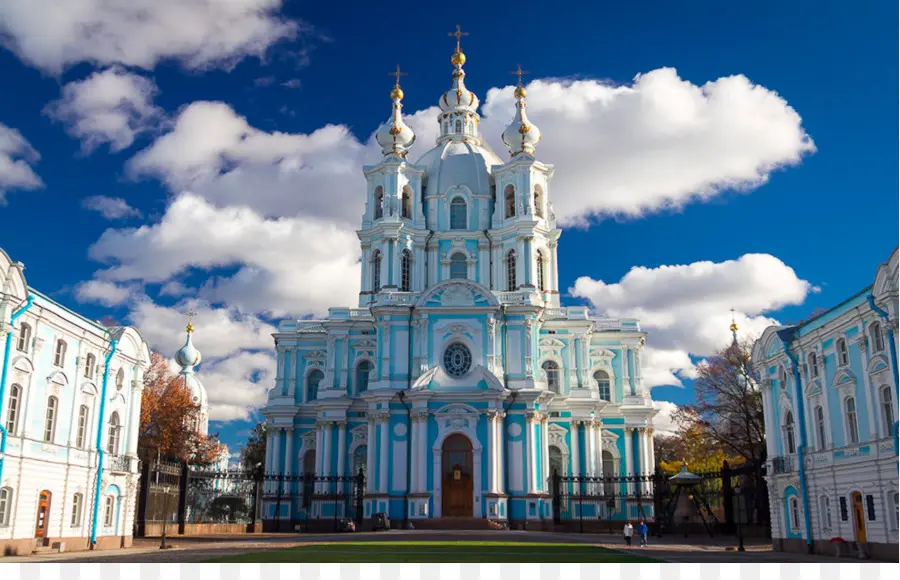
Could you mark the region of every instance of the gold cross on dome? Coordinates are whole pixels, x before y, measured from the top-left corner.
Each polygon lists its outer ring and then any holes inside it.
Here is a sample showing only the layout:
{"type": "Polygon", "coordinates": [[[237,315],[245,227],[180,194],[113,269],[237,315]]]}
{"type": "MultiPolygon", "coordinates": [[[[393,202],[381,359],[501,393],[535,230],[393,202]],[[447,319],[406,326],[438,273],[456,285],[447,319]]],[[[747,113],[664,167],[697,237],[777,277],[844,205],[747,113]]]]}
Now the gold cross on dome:
{"type": "Polygon", "coordinates": [[[522,86],[522,78],[525,74],[526,75],[530,73],[527,71],[523,71],[521,67],[521,65],[517,65],[517,70],[515,71],[511,71],[510,74],[516,75],[518,78],[518,86],[522,86]]]}
{"type": "Polygon", "coordinates": [[[186,313],[189,317],[189,322],[186,330],[189,334],[190,333],[194,332],[194,328],[192,322],[193,317],[196,316],[196,312],[192,309],[191,309],[186,313]]]}
{"type": "Polygon", "coordinates": [[[455,32],[448,33],[448,36],[456,37],[457,44],[456,47],[456,51],[460,53],[460,40],[462,36],[468,36],[470,33],[461,31],[461,26],[457,24],[455,32]]]}
{"type": "Polygon", "coordinates": [[[390,75],[388,76],[394,76],[396,80],[395,85],[399,87],[399,80],[401,76],[407,76],[408,74],[409,73],[401,72],[400,65],[396,65],[396,71],[388,74],[390,75]]]}

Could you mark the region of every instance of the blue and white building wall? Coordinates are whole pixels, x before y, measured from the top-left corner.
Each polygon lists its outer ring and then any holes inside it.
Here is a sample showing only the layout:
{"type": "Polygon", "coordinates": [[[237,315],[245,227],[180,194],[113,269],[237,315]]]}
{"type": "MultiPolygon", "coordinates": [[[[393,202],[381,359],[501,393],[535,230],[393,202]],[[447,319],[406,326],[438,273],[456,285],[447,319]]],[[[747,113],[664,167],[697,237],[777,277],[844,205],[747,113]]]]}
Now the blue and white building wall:
{"type": "MultiPolygon", "coordinates": [[[[526,116],[525,88],[516,89],[516,115],[503,137],[511,158],[503,162],[478,134],[478,98],[465,87],[462,53],[454,53],[453,87],[439,98],[439,133],[434,147],[413,164],[406,157],[415,136],[400,114],[403,91],[394,87],[392,115],[375,135],[385,157],[379,164],[363,167],[367,188],[359,238],[362,264],[358,307],[332,308],[323,320],[284,320],[274,335],[279,371],[263,412],[269,426],[266,472],[287,475],[348,476],[362,468],[367,476],[365,517],[382,511],[392,518],[466,517],[526,521],[551,517],[548,480],[555,469],[565,476],[633,475],[653,472],[652,419],[656,412],[642,378],[640,356],[646,335],[634,319],[596,320],[585,307],[561,307],[557,271],[558,229],[551,201],[554,168],[533,157],[541,132],[526,116]]],[[[306,510],[293,498],[264,502],[265,519],[333,518],[334,502],[315,502],[306,510]]],[[[637,517],[623,506],[587,505],[585,516],[607,518],[637,517]]]]}
{"type": "Polygon", "coordinates": [[[0,352],[0,419],[3,439],[0,451],[0,545],[1,553],[30,554],[37,544],[51,545],[62,542],[68,550],[88,548],[93,537],[97,548],[120,547],[131,543],[138,477],[137,442],[144,371],[150,365],[149,349],[136,330],[130,327],[107,328],[75,313],[27,285],[22,264],[15,262],[0,248],[0,348],[10,345],[0,352]],[[97,445],[98,435],[103,453],[102,469],[97,445]],[[98,476],[100,493],[96,494],[98,476]]]}
{"type": "Polygon", "coordinates": [[[838,305],[799,325],[768,328],[754,346],[752,361],[762,380],[768,457],[768,474],[773,540],[777,549],[824,551],[833,537],[867,544],[871,553],[897,557],[898,534],[897,373],[898,255],[896,248],[887,261],[877,269],[875,283],[838,305]]]}

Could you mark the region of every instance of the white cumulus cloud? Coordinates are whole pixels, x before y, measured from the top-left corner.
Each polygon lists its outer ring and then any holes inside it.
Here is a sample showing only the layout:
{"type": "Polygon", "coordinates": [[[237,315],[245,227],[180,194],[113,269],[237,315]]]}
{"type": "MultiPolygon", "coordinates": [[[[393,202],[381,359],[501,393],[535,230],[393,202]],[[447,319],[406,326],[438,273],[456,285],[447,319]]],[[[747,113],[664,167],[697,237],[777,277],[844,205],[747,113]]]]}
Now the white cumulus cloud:
{"type": "Polygon", "coordinates": [[[45,114],[64,123],[69,135],[82,141],[82,151],[89,153],[101,144],[109,143],[111,151],[116,152],[130,147],[136,136],[154,127],[164,116],[164,111],[153,105],[153,99],[158,90],[150,79],[126,71],[118,66],[95,73],[83,80],[69,83],[63,87],[61,98],[45,106],[45,114]]]}
{"type": "Polygon", "coordinates": [[[300,25],[279,15],[284,0],[4,0],[0,5],[0,42],[25,62],[52,74],[58,74],[67,67],[82,62],[99,65],[120,64],[151,70],[160,60],[175,59],[190,68],[232,65],[246,56],[262,56],[268,47],[283,39],[295,37],[300,25]]]}
{"type": "Polygon", "coordinates": [[[121,198],[117,198],[104,196],[92,196],[82,200],[81,204],[83,208],[90,210],[99,212],[105,219],[114,220],[142,216],[141,212],[137,209],[129,205],[127,201],[121,198]]]}
{"type": "Polygon", "coordinates": [[[43,182],[37,175],[31,167],[40,159],[40,155],[22,135],[19,131],[0,123],[0,206],[6,204],[5,193],[16,189],[33,190],[44,186],[43,182]]]}
{"type": "Polygon", "coordinates": [[[694,368],[688,355],[705,356],[728,344],[731,339],[730,324],[732,307],[741,333],[750,336],[758,336],[768,326],[778,322],[765,314],[789,305],[801,304],[810,292],[819,291],[811,283],[798,277],[794,270],[775,257],[767,254],[746,254],[737,259],[717,263],[705,261],[682,265],[669,265],[656,268],[634,267],[618,282],[610,283],[585,277],[578,278],[570,292],[575,296],[587,298],[595,311],[605,316],[638,318],[648,334],[645,364],[645,383],[651,386],[670,384],[681,385],[681,378],[693,378],[694,368]]]}

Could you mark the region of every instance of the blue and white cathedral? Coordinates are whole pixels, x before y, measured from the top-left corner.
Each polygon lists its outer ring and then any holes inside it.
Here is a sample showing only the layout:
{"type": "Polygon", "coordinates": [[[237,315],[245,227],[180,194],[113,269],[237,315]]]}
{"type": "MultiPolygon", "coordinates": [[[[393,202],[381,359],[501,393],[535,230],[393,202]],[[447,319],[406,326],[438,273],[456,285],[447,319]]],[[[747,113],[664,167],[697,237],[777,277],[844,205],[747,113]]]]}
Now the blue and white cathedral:
{"type": "MultiPolygon", "coordinates": [[[[633,475],[653,472],[654,458],[651,419],[656,413],[640,370],[645,334],[634,319],[593,320],[585,307],[560,307],[557,270],[558,228],[551,204],[553,167],[535,158],[542,132],[526,115],[526,92],[520,81],[515,93],[517,112],[501,137],[510,154],[506,162],[494,153],[479,133],[478,97],[465,86],[464,57],[457,38],[450,89],[440,95],[439,134],[435,146],[413,164],[406,155],[417,137],[403,119],[399,82],[392,91],[393,113],[375,135],[384,157],[378,164],[363,167],[367,182],[366,204],[360,231],[362,272],[358,308],[330,308],[327,319],[282,321],[275,336],[278,366],[276,382],[262,411],[267,421],[266,473],[289,475],[345,476],[366,473],[365,518],[382,511],[392,519],[458,517],[484,518],[518,523],[552,517],[548,479],[555,469],[563,476],[633,475]]],[[[264,502],[264,519],[331,518],[344,515],[342,502],[314,501],[307,505],[297,495],[264,502]]],[[[638,516],[634,506],[599,502],[585,507],[584,517],[615,519],[638,516]]]]}

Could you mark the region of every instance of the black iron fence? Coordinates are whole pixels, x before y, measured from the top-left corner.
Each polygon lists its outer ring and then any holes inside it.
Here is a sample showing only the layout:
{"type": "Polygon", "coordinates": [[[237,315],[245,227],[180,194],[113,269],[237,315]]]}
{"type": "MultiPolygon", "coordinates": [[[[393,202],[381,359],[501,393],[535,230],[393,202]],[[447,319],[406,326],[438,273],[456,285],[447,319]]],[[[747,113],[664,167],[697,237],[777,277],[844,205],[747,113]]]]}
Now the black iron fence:
{"type": "MultiPolygon", "coordinates": [[[[314,517],[319,520],[332,520],[336,531],[344,518],[355,520],[357,526],[362,523],[365,488],[365,477],[362,471],[352,476],[333,476],[266,474],[259,470],[211,470],[179,462],[156,461],[143,464],[137,514],[135,520],[135,535],[141,537],[160,535],[166,525],[177,526],[177,534],[191,533],[194,528],[198,533],[211,531],[216,524],[247,525],[247,531],[255,531],[263,519],[274,520],[276,530],[284,529],[280,522],[287,519],[304,521],[314,517]]],[[[236,532],[236,527],[217,528],[236,532]]]]}
{"type": "Polygon", "coordinates": [[[695,473],[696,479],[689,485],[681,485],[672,480],[672,474],[659,471],[650,475],[592,477],[552,475],[549,480],[554,524],[567,524],[579,531],[618,527],[625,521],[645,521],[655,534],[704,531],[710,534],[721,533],[734,534],[739,525],[752,534],[769,535],[768,496],[762,470],[750,465],[730,468],[726,461],[721,470],[695,473]]]}

